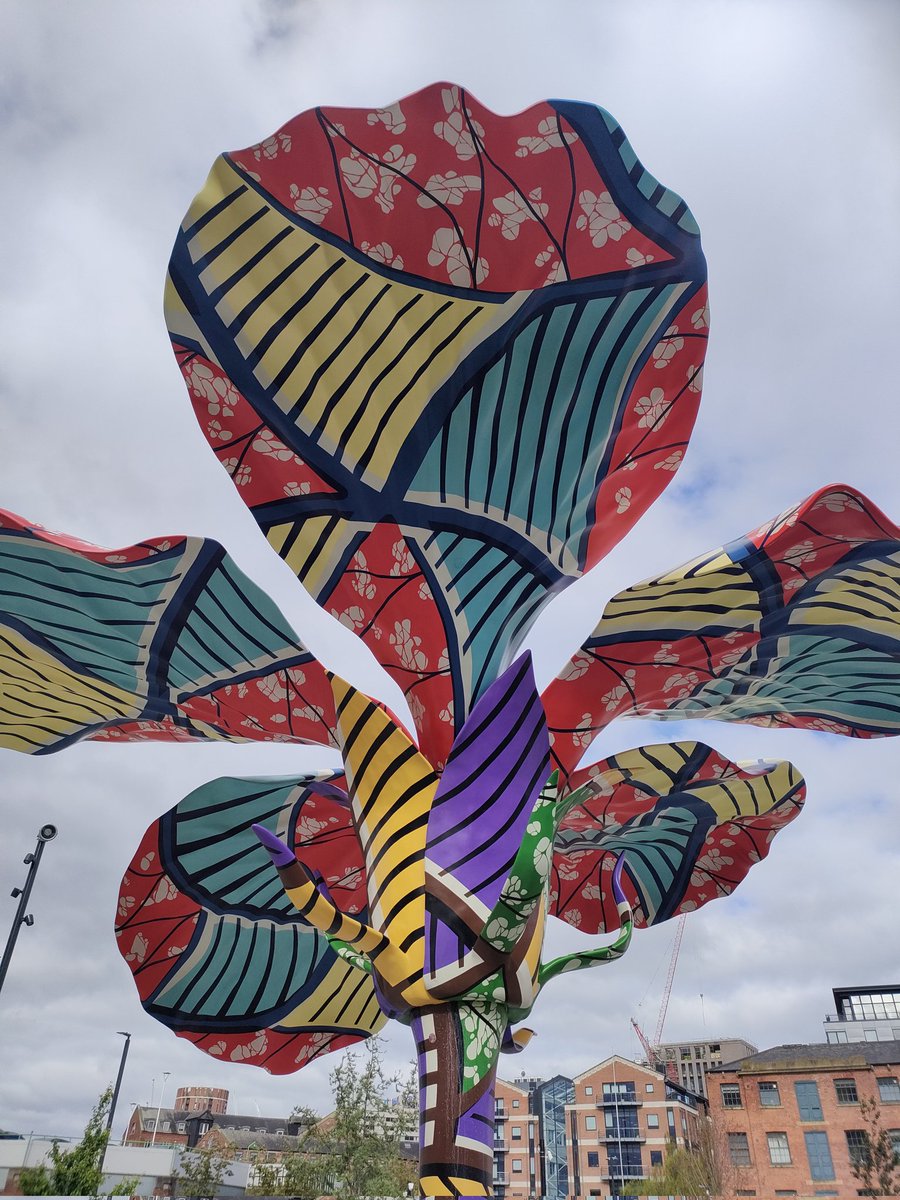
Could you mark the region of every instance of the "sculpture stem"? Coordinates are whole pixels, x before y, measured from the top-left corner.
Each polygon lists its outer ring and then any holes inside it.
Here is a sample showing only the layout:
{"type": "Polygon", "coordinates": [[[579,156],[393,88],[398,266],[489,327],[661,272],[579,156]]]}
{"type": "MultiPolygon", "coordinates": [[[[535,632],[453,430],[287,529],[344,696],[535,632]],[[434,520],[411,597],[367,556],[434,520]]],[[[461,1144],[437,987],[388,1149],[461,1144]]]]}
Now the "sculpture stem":
{"type": "Polygon", "coordinates": [[[506,1006],[480,1000],[475,1003],[452,1002],[414,1010],[411,1025],[416,1042],[420,1092],[420,1190],[424,1197],[488,1197],[493,1195],[494,1095],[500,1037],[473,1041],[472,1030],[497,1029],[501,1035],[506,1025],[506,1006]],[[472,1067],[480,1059],[478,1083],[464,1091],[467,1064],[472,1078],[472,1067]]]}

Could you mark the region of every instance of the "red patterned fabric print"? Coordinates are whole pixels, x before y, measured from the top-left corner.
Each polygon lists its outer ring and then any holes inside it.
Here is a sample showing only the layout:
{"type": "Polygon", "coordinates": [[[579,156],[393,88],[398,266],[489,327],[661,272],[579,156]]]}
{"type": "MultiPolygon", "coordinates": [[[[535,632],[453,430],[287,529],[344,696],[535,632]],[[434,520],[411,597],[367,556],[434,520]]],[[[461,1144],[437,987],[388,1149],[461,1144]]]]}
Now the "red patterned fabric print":
{"type": "Polygon", "coordinates": [[[682,465],[700,402],[703,365],[707,346],[709,325],[708,291],[706,284],[677,315],[638,376],[607,470],[598,489],[595,510],[597,517],[590,530],[587,553],[586,570],[595,565],[621,540],[622,535],[616,526],[616,515],[627,518],[629,529],[657,497],[661,488],[655,485],[650,470],[672,476],[682,465]]]}
{"type": "Polygon", "coordinates": [[[329,681],[320,664],[312,661],[303,667],[293,667],[225,686],[205,695],[190,698],[179,705],[180,710],[192,721],[210,725],[233,739],[239,738],[254,741],[296,742],[337,746],[332,731],[335,720],[334,700],[329,681]]]}
{"type": "MultiPolygon", "coordinates": [[[[613,840],[608,847],[601,846],[604,833],[614,839],[621,827],[640,819],[646,830],[651,830],[650,815],[660,800],[638,783],[623,780],[613,760],[604,760],[577,774],[572,787],[590,783],[596,794],[569,813],[559,831],[577,830],[595,838],[599,848],[554,853],[549,902],[550,912],[586,933],[609,933],[619,928],[620,922],[611,885],[612,874],[621,845],[613,840]]],[[[710,901],[731,894],[753,866],[767,856],[776,834],[801,813],[806,791],[802,784],[767,812],[726,820],[713,824],[695,855],[690,879],[680,899],[665,920],[696,909],[710,901]]],[[[690,794],[692,786],[705,780],[718,780],[725,784],[749,777],[747,772],[710,748],[706,758],[682,788],[690,794]]],[[[626,852],[626,869],[622,876],[623,887],[633,909],[635,925],[644,928],[648,923],[637,889],[629,873],[629,864],[639,871],[639,863],[626,852]]],[[[666,747],[649,747],[649,753],[666,747]]],[[[703,790],[698,788],[695,795],[703,797],[703,790]]]]}
{"type": "Polygon", "coordinates": [[[188,1031],[176,1033],[203,1051],[221,1060],[262,1067],[270,1073],[276,1075],[293,1073],[320,1056],[333,1051],[346,1048],[362,1040],[359,1036],[321,1032],[307,1033],[288,1032],[275,1029],[265,1029],[241,1034],[200,1034],[188,1031]]]}
{"type": "MultiPolygon", "coordinates": [[[[550,724],[553,760],[567,776],[573,771],[599,731],[620,715],[658,715],[732,669],[760,642],[759,603],[744,625],[724,633],[697,630],[697,614],[680,600],[674,583],[666,610],[653,609],[652,598],[641,599],[642,584],[612,599],[595,631],[541,696],[550,724]],[[625,619],[619,608],[633,610],[635,636],[622,636],[625,619]],[[689,619],[689,626],[673,635],[683,612],[689,619]],[[605,633],[612,617],[616,617],[616,636],[605,633]],[[667,624],[670,632],[663,636],[652,627],[667,624]]],[[[767,577],[765,612],[790,609],[799,588],[828,571],[852,549],[869,543],[900,538],[900,529],[861,493],[843,485],[830,485],[760,527],[745,539],[746,554],[755,553],[767,567],[757,578],[767,577]]],[[[773,727],[811,728],[847,736],[872,737],[880,734],[842,721],[783,711],[763,716],[742,716],[744,723],[773,727]]],[[[714,573],[705,584],[706,589],[721,577],[714,573]]],[[[717,614],[710,612],[709,623],[714,625],[717,614]]],[[[680,568],[664,578],[681,576],[680,568]]]]}
{"type": "Polygon", "coordinates": [[[441,283],[505,292],[538,288],[566,279],[606,273],[668,260],[670,255],[635,228],[620,210],[581,139],[548,102],[539,103],[514,117],[495,115],[457,85],[434,84],[383,110],[328,108],[304,112],[261,143],[231,155],[235,162],[286,208],[353,245],[378,262],[441,283]]]}
{"type": "Polygon", "coordinates": [[[201,355],[176,344],[174,350],[199,424],[216,456],[231,477],[247,505],[252,507],[294,496],[333,494],[334,490],[274,434],[219,367],[201,355]]]}
{"type": "Polygon", "coordinates": [[[448,664],[445,634],[430,587],[416,563],[398,526],[382,522],[367,536],[340,577],[326,605],[328,611],[369,645],[376,657],[405,693],[419,737],[421,751],[438,770],[446,759],[453,737],[452,683],[448,664]]]}

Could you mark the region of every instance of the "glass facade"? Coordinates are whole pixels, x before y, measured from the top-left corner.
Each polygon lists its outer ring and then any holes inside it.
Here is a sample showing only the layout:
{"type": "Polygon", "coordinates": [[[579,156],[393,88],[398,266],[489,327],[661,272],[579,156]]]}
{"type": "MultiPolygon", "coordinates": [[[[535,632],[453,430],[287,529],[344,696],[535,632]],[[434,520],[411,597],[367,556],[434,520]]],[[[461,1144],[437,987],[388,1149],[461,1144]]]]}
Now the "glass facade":
{"type": "Polygon", "coordinates": [[[575,1091],[573,1081],[560,1075],[537,1087],[534,1098],[534,1110],[539,1116],[544,1167],[544,1187],[543,1196],[548,1200],[565,1200],[569,1192],[569,1177],[566,1142],[565,1105],[575,1103],[575,1091]]]}

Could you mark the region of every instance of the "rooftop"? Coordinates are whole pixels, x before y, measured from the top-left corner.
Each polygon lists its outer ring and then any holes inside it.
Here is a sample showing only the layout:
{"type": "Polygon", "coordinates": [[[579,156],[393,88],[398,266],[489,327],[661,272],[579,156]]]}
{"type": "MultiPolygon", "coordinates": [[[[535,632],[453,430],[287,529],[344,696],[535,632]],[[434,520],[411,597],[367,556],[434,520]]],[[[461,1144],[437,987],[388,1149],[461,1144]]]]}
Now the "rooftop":
{"type": "Polygon", "coordinates": [[[729,1071],[753,1072],[769,1067],[787,1068],[794,1066],[807,1069],[814,1066],[851,1066],[900,1065],[900,1040],[871,1042],[786,1044],[774,1047],[729,1063],[713,1066],[710,1073],[729,1071]]]}

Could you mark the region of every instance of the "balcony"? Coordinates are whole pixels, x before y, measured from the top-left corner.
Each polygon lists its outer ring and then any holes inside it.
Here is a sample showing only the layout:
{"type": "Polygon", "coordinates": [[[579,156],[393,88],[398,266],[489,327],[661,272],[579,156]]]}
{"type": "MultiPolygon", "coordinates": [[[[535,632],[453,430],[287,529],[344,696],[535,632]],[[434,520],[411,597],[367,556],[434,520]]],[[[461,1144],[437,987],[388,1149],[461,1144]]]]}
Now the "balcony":
{"type": "Polygon", "coordinates": [[[635,1095],[601,1098],[597,1100],[597,1108],[611,1108],[620,1107],[638,1108],[643,1107],[643,1102],[635,1095]]]}
{"type": "Polygon", "coordinates": [[[618,1133],[614,1131],[607,1131],[598,1137],[598,1141],[603,1144],[610,1144],[614,1145],[620,1142],[625,1142],[634,1144],[646,1142],[646,1138],[642,1136],[641,1136],[637,1130],[618,1133]]]}

